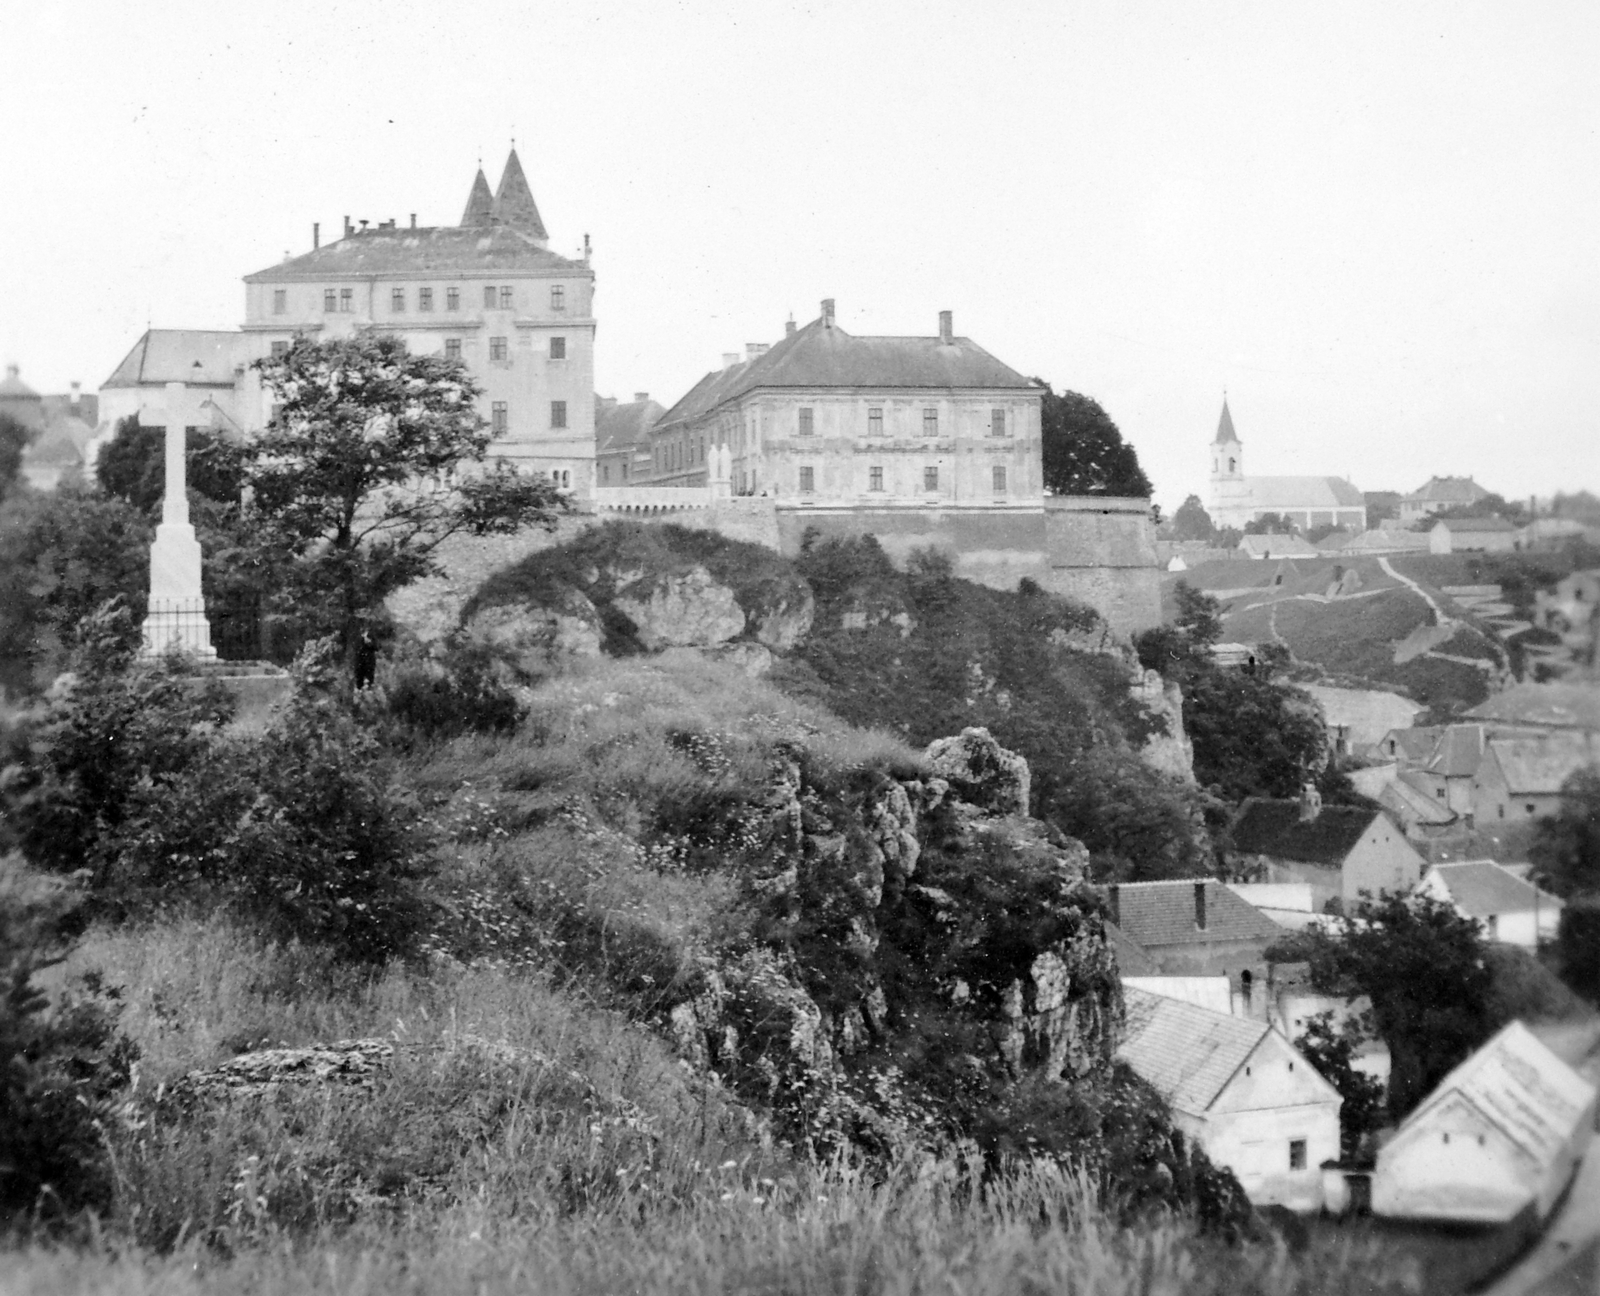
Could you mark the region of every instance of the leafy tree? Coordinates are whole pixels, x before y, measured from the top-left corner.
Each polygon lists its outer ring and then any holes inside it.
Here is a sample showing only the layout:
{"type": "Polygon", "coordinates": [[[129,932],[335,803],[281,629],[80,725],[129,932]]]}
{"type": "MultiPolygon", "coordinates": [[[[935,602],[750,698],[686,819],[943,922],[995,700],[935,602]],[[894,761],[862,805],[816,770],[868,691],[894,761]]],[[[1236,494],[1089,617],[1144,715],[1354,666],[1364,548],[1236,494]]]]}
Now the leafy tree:
{"type": "Polygon", "coordinates": [[[1243,535],[1291,535],[1298,533],[1298,528],[1289,518],[1274,512],[1266,512],[1244,526],[1243,535]]]}
{"type": "Polygon", "coordinates": [[[1173,537],[1178,540],[1205,541],[1213,539],[1217,535],[1217,530],[1210,516],[1204,508],[1198,495],[1190,494],[1172,516],[1171,525],[1173,537]]]}
{"type": "MultiPolygon", "coordinates": [[[[165,427],[142,426],[135,414],[118,421],[113,438],[102,447],[96,460],[95,476],[104,493],[124,499],[151,518],[159,513],[165,489],[165,427]]],[[[238,501],[242,479],[238,449],[211,428],[187,428],[185,442],[186,482],[190,495],[225,503],[238,501]]]]}
{"type": "Polygon", "coordinates": [[[1509,502],[1500,494],[1490,493],[1471,503],[1453,506],[1438,511],[1418,523],[1422,529],[1427,529],[1440,520],[1484,518],[1503,518],[1519,526],[1525,524],[1530,519],[1525,505],[1519,502],[1509,502]]]}
{"type": "Polygon", "coordinates": [[[1335,1029],[1332,1012],[1323,1012],[1307,1019],[1304,1031],[1293,1043],[1313,1067],[1337,1089],[1343,1101],[1340,1113],[1342,1160],[1351,1161],[1360,1158],[1364,1139],[1381,1124],[1383,1107],[1383,1082],[1356,1069],[1353,1062],[1364,1035],[1358,1020],[1335,1029]]]}
{"type": "Polygon", "coordinates": [[[403,340],[391,335],[363,334],[324,342],[298,338],[283,355],[255,362],[279,409],[272,425],[243,448],[245,481],[252,491],[251,517],[259,524],[263,540],[288,558],[289,593],[304,607],[318,609],[352,666],[363,632],[390,593],[437,569],[433,556],[440,543],[458,533],[507,535],[530,523],[550,527],[561,502],[551,481],[519,474],[503,461],[481,469],[490,441],[488,425],[475,408],[481,389],[457,360],[409,354],[403,340]]]}
{"type": "Polygon", "coordinates": [[[1558,940],[1561,976],[1572,989],[1592,1002],[1600,1003],[1600,893],[1573,897],[1562,911],[1558,940]]]}
{"type": "Polygon", "coordinates": [[[1190,672],[1183,681],[1185,728],[1194,746],[1195,779],[1223,799],[1236,803],[1249,796],[1295,797],[1308,779],[1319,781],[1327,769],[1327,734],[1314,702],[1302,692],[1272,680],[1267,674],[1211,666],[1190,672]]]}
{"type": "Polygon", "coordinates": [[[1056,394],[1048,384],[1036,379],[1044,389],[1041,417],[1044,485],[1047,492],[1059,495],[1103,494],[1117,496],[1146,497],[1152,493],[1151,483],[1139,465],[1135,449],[1124,441],[1120,432],[1101,406],[1093,399],[1071,392],[1056,394]]]}
{"type": "Polygon", "coordinates": [[[1314,927],[1268,950],[1269,959],[1285,953],[1308,962],[1313,986],[1321,993],[1370,998],[1373,1028],[1391,1053],[1389,1113],[1400,1120],[1455,1066],[1486,1040],[1496,1027],[1492,1006],[1493,981],[1485,941],[1476,921],[1459,914],[1451,904],[1426,896],[1386,894],[1376,899],[1364,898],[1337,919],[1332,932],[1314,927]]]}
{"type": "Polygon", "coordinates": [[[1394,491],[1365,491],[1364,498],[1366,513],[1366,528],[1376,530],[1384,520],[1398,519],[1400,513],[1401,493],[1394,491]]]}
{"type": "Polygon", "coordinates": [[[1563,784],[1560,805],[1556,813],[1539,821],[1530,854],[1541,882],[1557,894],[1565,897],[1585,893],[1600,893],[1600,769],[1587,767],[1574,772],[1563,784]]]}
{"type": "Polygon", "coordinates": [[[19,477],[24,452],[32,437],[31,431],[12,415],[0,413],[0,500],[10,494],[19,477]]]}

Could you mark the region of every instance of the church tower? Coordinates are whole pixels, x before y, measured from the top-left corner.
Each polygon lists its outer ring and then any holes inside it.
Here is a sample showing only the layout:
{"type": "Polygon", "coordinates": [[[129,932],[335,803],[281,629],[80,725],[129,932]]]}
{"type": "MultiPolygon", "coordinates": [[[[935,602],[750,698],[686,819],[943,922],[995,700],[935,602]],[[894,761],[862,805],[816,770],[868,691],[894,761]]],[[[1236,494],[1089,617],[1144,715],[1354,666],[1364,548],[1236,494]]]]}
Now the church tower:
{"type": "Polygon", "coordinates": [[[1206,509],[1217,527],[1241,527],[1251,520],[1251,490],[1244,476],[1243,453],[1224,393],[1224,400],[1217,430],[1211,446],[1210,496],[1206,509]]]}

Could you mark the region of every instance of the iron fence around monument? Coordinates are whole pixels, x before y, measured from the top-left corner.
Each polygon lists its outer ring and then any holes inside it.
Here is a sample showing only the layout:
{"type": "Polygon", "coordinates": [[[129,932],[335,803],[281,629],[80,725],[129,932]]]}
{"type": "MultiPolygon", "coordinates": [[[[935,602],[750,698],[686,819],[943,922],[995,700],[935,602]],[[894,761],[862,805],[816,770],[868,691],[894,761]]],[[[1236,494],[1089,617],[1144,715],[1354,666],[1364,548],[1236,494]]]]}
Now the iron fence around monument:
{"type": "Polygon", "coordinates": [[[287,667],[311,635],[310,631],[294,617],[268,611],[266,598],[260,591],[237,591],[207,599],[205,615],[210,622],[211,642],[220,660],[230,662],[263,661],[287,667]]]}

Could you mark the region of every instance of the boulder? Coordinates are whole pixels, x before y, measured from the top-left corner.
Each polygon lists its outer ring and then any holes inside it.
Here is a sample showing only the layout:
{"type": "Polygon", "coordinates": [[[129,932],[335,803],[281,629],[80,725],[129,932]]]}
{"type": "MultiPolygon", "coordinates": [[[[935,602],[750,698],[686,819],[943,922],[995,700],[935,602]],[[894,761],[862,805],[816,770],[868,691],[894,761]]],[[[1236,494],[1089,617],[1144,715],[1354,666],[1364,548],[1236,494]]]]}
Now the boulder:
{"type": "Polygon", "coordinates": [[[747,619],[732,590],[716,581],[704,567],[696,566],[685,574],[639,578],[618,593],[612,606],[632,623],[641,645],[652,652],[671,645],[707,647],[727,642],[744,633],[747,619]]]}
{"type": "Polygon", "coordinates": [[[1031,777],[1025,758],[1002,747],[985,728],[966,728],[959,736],[935,740],[927,748],[923,756],[931,773],[945,780],[962,800],[992,815],[1024,815],[1028,813],[1031,777]]]}
{"type": "Polygon", "coordinates": [[[593,603],[579,590],[566,588],[548,605],[536,606],[521,604],[495,605],[478,610],[464,626],[467,640],[490,647],[508,655],[520,670],[529,675],[540,675],[555,661],[565,657],[600,655],[603,633],[599,614],[593,603]]]}

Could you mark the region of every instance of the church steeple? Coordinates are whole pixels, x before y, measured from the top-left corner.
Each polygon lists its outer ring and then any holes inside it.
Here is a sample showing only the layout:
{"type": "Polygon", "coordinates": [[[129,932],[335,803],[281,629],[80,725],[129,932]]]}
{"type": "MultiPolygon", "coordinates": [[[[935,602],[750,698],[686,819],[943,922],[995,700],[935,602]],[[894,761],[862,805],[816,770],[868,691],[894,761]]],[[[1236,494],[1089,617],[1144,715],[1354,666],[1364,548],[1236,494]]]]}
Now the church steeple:
{"type": "Polygon", "coordinates": [[[1214,491],[1217,480],[1224,479],[1238,481],[1243,479],[1243,457],[1242,446],[1236,434],[1225,392],[1223,404],[1216,434],[1212,444],[1211,469],[1214,491]]]}
{"type": "Polygon", "coordinates": [[[491,223],[494,200],[480,163],[473,183],[466,208],[459,224],[463,227],[487,226],[491,223]]]}
{"type": "Polygon", "coordinates": [[[1238,442],[1227,401],[1226,393],[1224,393],[1223,406],[1215,439],[1215,443],[1238,442]]]}
{"type": "Polygon", "coordinates": [[[516,151],[513,145],[493,201],[492,216],[494,223],[510,227],[541,241],[547,240],[547,234],[516,151]]]}

